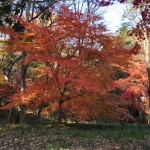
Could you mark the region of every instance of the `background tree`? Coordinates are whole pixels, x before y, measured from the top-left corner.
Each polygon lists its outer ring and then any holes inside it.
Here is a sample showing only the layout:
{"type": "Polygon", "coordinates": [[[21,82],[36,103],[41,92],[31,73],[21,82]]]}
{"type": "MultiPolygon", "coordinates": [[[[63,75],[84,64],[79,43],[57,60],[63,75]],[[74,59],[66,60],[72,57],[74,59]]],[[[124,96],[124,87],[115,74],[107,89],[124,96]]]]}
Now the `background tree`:
{"type": "Polygon", "coordinates": [[[129,2],[129,4],[127,4],[127,8],[125,15],[126,23],[128,24],[127,29],[128,27],[128,35],[131,35],[131,37],[134,37],[135,42],[134,53],[138,53],[139,51],[140,56],[143,55],[144,55],[145,59],[144,61],[145,61],[147,72],[148,77],[147,80],[147,85],[146,83],[147,89],[148,94],[149,92],[149,79],[150,81],[149,72],[149,63],[150,65],[149,52],[149,19],[147,19],[149,15],[149,3],[148,1],[127,1],[127,3],[129,2]],[[136,19],[131,19],[134,18],[136,19]],[[141,46],[141,51],[140,49],[141,46]]]}
{"type": "MultiPolygon", "coordinates": [[[[1,1],[0,6],[1,7],[0,12],[1,16],[0,21],[2,26],[8,25],[13,27],[14,31],[19,32],[25,31],[24,30],[25,28],[24,27],[21,23],[19,19],[15,19],[15,16],[19,17],[17,18],[25,17],[27,22],[30,22],[36,19],[40,20],[45,20],[45,22],[49,19],[50,24],[52,24],[51,14],[50,7],[55,6],[53,5],[57,2],[55,1],[39,1],[33,0],[35,1],[28,0],[30,1],[23,0],[20,0],[16,1],[1,1]]],[[[10,64],[9,69],[7,66],[7,70],[5,74],[8,76],[8,80],[10,80],[11,76],[10,76],[14,65],[20,58],[23,62],[27,54],[24,51],[20,52],[20,56],[14,56],[17,54],[13,53],[10,49],[11,53],[9,56],[10,59],[6,58],[9,59],[6,61],[10,64]],[[13,56],[14,57],[18,57],[18,58],[14,60],[13,56]],[[13,63],[12,61],[13,59],[13,63]]],[[[27,69],[27,65],[23,64],[21,66],[20,64],[21,72],[20,70],[21,79],[20,77],[21,91],[23,92],[25,90],[26,86],[25,80],[26,76],[27,69]]],[[[24,107],[21,103],[20,108],[20,122],[23,122],[25,118],[25,105],[24,107]]],[[[10,54],[10,53],[6,52],[9,54],[10,54]]],[[[44,24],[47,25],[49,24],[44,24]]]]}

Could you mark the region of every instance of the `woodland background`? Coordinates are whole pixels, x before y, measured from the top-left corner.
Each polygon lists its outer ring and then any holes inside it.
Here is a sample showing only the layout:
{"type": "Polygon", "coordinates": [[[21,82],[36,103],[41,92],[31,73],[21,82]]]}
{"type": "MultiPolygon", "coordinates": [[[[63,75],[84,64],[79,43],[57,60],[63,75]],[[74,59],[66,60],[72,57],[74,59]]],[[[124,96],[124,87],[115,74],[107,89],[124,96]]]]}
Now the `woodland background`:
{"type": "Polygon", "coordinates": [[[144,123],[149,122],[148,118],[149,114],[149,41],[148,37],[149,35],[149,4],[145,3],[124,1],[120,2],[128,3],[128,7],[124,15],[128,20],[122,26],[116,34],[111,34],[106,28],[102,16],[102,7],[113,4],[113,2],[97,1],[30,1],[12,1],[1,1],[1,16],[0,20],[1,24],[1,49],[0,53],[1,69],[0,95],[1,103],[1,119],[23,123],[29,117],[36,119],[34,121],[39,121],[43,118],[50,118],[54,121],[62,122],[63,121],[79,122],[90,121],[98,121],[102,119],[109,120],[114,122],[118,121],[129,122],[137,122],[144,123]]]}

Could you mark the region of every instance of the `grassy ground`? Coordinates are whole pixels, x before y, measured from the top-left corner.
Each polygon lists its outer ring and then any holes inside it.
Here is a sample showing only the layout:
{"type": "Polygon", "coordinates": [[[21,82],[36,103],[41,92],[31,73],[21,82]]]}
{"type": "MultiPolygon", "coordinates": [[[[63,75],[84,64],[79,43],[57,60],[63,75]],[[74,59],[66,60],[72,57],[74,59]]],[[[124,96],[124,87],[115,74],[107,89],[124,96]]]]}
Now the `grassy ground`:
{"type": "Polygon", "coordinates": [[[150,150],[150,127],[147,125],[127,125],[123,126],[115,124],[96,125],[94,124],[79,124],[77,125],[73,124],[63,125],[65,124],[59,125],[55,124],[45,125],[37,125],[33,126],[25,124],[23,125],[13,125],[8,124],[6,125],[1,125],[0,132],[0,150],[119,150],[117,149],[124,150],[150,150]]]}

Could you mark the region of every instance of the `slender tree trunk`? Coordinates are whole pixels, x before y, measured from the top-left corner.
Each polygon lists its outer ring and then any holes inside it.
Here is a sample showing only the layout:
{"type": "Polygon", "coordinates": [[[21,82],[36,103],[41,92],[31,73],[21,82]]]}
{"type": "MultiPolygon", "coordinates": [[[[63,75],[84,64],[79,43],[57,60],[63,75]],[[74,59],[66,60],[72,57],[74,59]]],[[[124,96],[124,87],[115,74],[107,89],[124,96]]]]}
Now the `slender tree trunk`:
{"type": "Polygon", "coordinates": [[[10,121],[11,114],[12,112],[12,108],[11,110],[10,108],[9,113],[7,121],[8,119],[8,124],[10,121]]]}
{"type": "Polygon", "coordinates": [[[28,0],[28,5],[26,13],[26,21],[29,22],[30,17],[31,5],[32,1],[30,0],[28,0]]]}
{"type": "MultiPolygon", "coordinates": [[[[25,80],[26,76],[27,66],[24,64],[22,64],[21,67],[21,93],[23,94],[25,90],[26,86],[26,81],[25,80]]],[[[21,101],[20,106],[20,114],[19,123],[23,123],[25,120],[25,106],[24,103],[23,105],[21,101]]],[[[24,52],[22,52],[22,60],[25,60],[26,53],[24,52]]]]}
{"type": "Polygon", "coordinates": [[[62,108],[62,100],[60,98],[58,105],[58,123],[62,123],[62,113],[63,115],[62,108]]]}
{"type": "Polygon", "coordinates": [[[19,123],[24,123],[25,119],[25,105],[21,104],[20,107],[20,114],[19,123]]]}
{"type": "Polygon", "coordinates": [[[42,111],[43,107],[42,109],[42,104],[40,104],[37,115],[37,121],[40,121],[41,119],[41,115],[42,111]]]}
{"type": "MultiPolygon", "coordinates": [[[[145,31],[144,35],[145,39],[144,42],[144,46],[145,56],[146,66],[148,77],[147,89],[149,97],[150,99],[150,55],[149,44],[149,40],[147,35],[145,31]]],[[[150,117],[148,113],[148,125],[150,122],[150,117]]],[[[147,107],[148,107],[149,110],[150,108],[150,101],[147,107]]]]}
{"type": "MultiPolygon", "coordinates": [[[[12,68],[8,68],[6,75],[7,80],[10,84],[11,82],[11,76],[12,68]]],[[[12,109],[10,109],[9,111],[8,120],[7,118],[8,122],[10,122],[11,112],[12,114],[12,109]]]]}

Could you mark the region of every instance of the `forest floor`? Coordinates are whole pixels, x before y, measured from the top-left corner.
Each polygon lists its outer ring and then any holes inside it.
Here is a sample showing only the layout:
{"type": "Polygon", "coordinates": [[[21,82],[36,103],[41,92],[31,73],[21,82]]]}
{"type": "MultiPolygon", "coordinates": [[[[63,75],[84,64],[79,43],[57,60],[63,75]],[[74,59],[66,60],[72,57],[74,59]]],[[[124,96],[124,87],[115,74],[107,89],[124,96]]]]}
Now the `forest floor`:
{"type": "Polygon", "coordinates": [[[123,126],[114,124],[101,125],[91,124],[79,124],[77,125],[73,124],[63,125],[65,124],[59,125],[55,124],[47,125],[39,125],[33,126],[25,124],[21,125],[8,124],[4,124],[0,126],[0,150],[150,150],[150,126],[146,125],[127,125],[123,126]]]}

